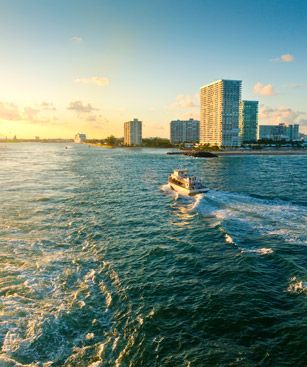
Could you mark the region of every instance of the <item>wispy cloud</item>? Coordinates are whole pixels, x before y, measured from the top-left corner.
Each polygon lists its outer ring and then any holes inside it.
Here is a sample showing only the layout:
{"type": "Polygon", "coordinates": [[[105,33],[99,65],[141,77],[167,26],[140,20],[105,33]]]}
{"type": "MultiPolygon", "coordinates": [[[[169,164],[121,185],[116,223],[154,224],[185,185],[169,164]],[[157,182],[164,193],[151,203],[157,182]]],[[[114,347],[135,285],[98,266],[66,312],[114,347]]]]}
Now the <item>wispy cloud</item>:
{"type": "MultiPolygon", "coordinates": [[[[50,121],[50,113],[55,110],[52,104],[46,105],[46,102],[43,102],[39,105],[35,107],[29,106],[21,107],[16,105],[16,104],[4,102],[0,102],[0,120],[15,121],[28,121],[32,123],[45,123],[50,121]]],[[[54,121],[55,116],[53,116],[54,121]]]]}
{"type": "Polygon", "coordinates": [[[98,109],[93,107],[90,103],[86,104],[79,100],[75,101],[72,101],[67,108],[69,110],[75,111],[78,114],[86,114],[94,112],[92,111],[97,111],[98,109]]]}
{"type": "Polygon", "coordinates": [[[98,113],[99,109],[94,107],[89,103],[86,104],[79,100],[75,101],[72,101],[67,108],[68,110],[73,111],[74,111],[79,119],[87,121],[89,123],[91,123],[92,127],[96,126],[96,127],[101,125],[108,121],[105,117],[98,113]]]}
{"type": "Polygon", "coordinates": [[[79,84],[90,84],[100,86],[107,86],[109,83],[109,79],[105,77],[92,76],[92,77],[83,78],[79,78],[75,79],[75,82],[79,84]]]}
{"type": "Polygon", "coordinates": [[[24,108],[24,119],[33,122],[41,119],[39,117],[40,111],[41,110],[29,106],[24,108]]]}
{"type": "Polygon", "coordinates": [[[275,124],[284,123],[294,123],[294,122],[302,124],[303,120],[301,119],[306,116],[307,116],[307,113],[303,111],[296,111],[289,107],[282,106],[277,108],[274,108],[263,105],[261,105],[259,111],[259,119],[261,123],[275,124]]]}
{"type": "Polygon", "coordinates": [[[280,59],[281,62],[293,62],[294,60],[294,56],[290,54],[285,54],[281,56],[280,59]]]}
{"type": "Polygon", "coordinates": [[[80,36],[75,36],[71,37],[70,41],[75,44],[80,44],[84,41],[83,40],[80,36]]]}
{"type": "Polygon", "coordinates": [[[0,119],[3,120],[16,121],[21,120],[23,119],[20,111],[18,106],[12,103],[0,102],[0,119]]]}
{"type": "Polygon", "coordinates": [[[307,83],[295,83],[297,84],[293,83],[295,84],[290,84],[286,87],[293,89],[298,89],[307,88],[307,83]]]}
{"type": "Polygon", "coordinates": [[[55,111],[56,109],[52,103],[46,102],[42,102],[40,105],[40,107],[42,110],[51,111],[55,111]]]}
{"type": "Polygon", "coordinates": [[[271,59],[272,62],[279,63],[286,63],[293,62],[295,59],[293,55],[291,54],[285,54],[281,55],[281,56],[277,58],[271,59]]]}
{"type": "Polygon", "coordinates": [[[169,108],[172,109],[187,109],[194,108],[199,106],[199,95],[197,94],[195,95],[177,95],[175,101],[169,105],[169,108]]]}
{"type": "Polygon", "coordinates": [[[272,85],[273,84],[263,84],[260,82],[258,82],[254,85],[253,90],[254,94],[260,96],[271,96],[276,95],[276,93],[272,85]]]}

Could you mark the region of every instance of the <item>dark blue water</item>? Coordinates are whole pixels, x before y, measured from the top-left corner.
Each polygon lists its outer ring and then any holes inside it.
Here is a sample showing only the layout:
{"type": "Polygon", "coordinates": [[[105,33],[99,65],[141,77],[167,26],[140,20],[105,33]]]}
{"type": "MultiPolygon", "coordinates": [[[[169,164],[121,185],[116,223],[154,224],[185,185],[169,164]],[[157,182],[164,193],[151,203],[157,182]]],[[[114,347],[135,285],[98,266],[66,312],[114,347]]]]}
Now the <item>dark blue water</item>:
{"type": "Polygon", "coordinates": [[[262,156],[228,157],[207,160],[180,156],[167,156],[164,150],[119,149],[109,150],[78,145],[42,144],[0,144],[0,349],[0,366],[88,366],[92,367],[119,366],[139,367],[148,366],[307,366],[307,196],[306,192],[307,158],[302,156],[262,156]],[[178,167],[187,168],[201,178],[211,190],[205,195],[187,198],[176,195],[165,186],[169,172],[178,167]]]}

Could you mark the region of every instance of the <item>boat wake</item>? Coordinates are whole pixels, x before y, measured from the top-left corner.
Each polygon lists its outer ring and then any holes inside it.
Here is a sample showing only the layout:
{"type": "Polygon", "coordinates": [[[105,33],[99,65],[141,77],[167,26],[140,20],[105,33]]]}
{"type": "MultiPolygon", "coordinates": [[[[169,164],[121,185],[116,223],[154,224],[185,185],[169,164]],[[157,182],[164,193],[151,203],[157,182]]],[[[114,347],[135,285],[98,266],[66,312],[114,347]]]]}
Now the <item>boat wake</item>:
{"type": "Polygon", "coordinates": [[[176,200],[178,199],[179,195],[176,191],[172,190],[168,184],[165,184],[160,187],[160,190],[171,196],[176,200]]]}
{"type": "Polygon", "coordinates": [[[189,199],[195,202],[187,204],[186,199],[180,200],[176,196],[177,205],[183,204],[190,211],[195,211],[209,221],[210,226],[217,227],[225,235],[225,242],[237,246],[242,253],[246,253],[264,255],[269,255],[273,253],[273,249],[269,246],[273,243],[285,242],[290,244],[307,245],[307,238],[305,229],[307,226],[307,208],[302,206],[295,205],[285,201],[254,198],[254,197],[244,194],[226,192],[222,191],[211,190],[207,193],[197,195],[189,199]],[[255,247],[251,248],[249,243],[257,243],[261,243],[262,247],[260,248],[255,247]]]}

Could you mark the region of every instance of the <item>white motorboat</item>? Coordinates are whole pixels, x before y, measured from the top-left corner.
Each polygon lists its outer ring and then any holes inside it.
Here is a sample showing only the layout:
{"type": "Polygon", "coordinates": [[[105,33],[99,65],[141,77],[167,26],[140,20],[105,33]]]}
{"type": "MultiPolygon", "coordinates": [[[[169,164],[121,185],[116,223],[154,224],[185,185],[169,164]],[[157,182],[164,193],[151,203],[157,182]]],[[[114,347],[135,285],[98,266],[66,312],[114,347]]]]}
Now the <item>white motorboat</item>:
{"type": "Polygon", "coordinates": [[[209,189],[204,187],[202,183],[197,177],[189,175],[187,170],[183,170],[177,169],[179,170],[174,170],[174,171],[168,178],[168,183],[171,189],[181,194],[186,195],[194,195],[207,192],[209,189]]]}

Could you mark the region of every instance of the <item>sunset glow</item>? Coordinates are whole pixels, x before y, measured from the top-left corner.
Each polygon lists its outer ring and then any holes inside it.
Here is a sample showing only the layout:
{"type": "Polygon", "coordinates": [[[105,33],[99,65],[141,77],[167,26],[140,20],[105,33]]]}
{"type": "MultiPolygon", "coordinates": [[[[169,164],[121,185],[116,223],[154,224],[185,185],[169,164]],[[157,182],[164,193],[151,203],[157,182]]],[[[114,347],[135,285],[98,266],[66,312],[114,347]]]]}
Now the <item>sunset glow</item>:
{"type": "Polygon", "coordinates": [[[299,123],[301,132],[306,132],[307,117],[306,100],[307,94],[305,38],[306,30],[306,3],[302,1],[288,2],[260,2],[251,13],[249,1],[238,1],[235,7],[227,1],[212,2],[206,1],[194,1],[188,8],[185,1],[160,1],[148,2],[136,0],[131,2],[117,1],[55,1],[13,0],[0,2],[1,21],[0,26],[1,65],[0,74],[0,137],[32,138],[36,136],[70,138],[78,131],[82,131],[92,138],[102,138],[112,134],[123,137],[123,123],[137,115],[144,123],[143,136],[169,137],[169,122],[174,119],[199,118],[199,89],[203,84],[222,78],[243,80],[242,97],[246,99],[259,99],[259,123],[299,123]],[[216,28],[217,16],[220,26],[216,28]],[[220,14],[221,7],[225,10],[220,14]]]}

